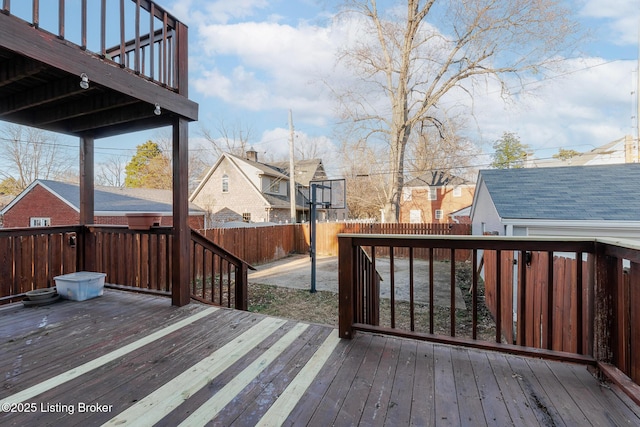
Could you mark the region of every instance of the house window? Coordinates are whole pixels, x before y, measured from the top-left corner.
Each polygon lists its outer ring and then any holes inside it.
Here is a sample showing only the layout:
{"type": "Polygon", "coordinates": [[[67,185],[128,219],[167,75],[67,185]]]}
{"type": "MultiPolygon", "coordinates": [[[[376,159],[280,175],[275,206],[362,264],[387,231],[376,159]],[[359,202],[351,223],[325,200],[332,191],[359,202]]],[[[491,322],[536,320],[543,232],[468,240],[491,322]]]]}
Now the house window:
{"type": "Polygon", "coordinates": [[[248,223],[251,222],[251,214],[250,212],[246,212],[242,214],[243,219],[243,223],[244,222],[248,223]]]}
{"type": "Polygon", "coordinates": [[[435,219],[437,220],[441,220],[443,217],[443,210],[437,209],[439,210],[435,210],[435,219]]]}
{"type": "Polygon", "coordinates": [[[437,200],[437,188],[429,188],[428,193],[428,200],[437,200]]]}
{"type": "Polygon", "coordinates": [[[422,211],[420,210],[412,210],[414,209],[410,210],[410,223],[422,223],[422,211]]]}
{"type": "Polygon", "coordinates": [[[460,187],[455,187],[453,190],[453,197],[461,197],[462,195],[462,188],[460,187]]]}
{"type": "Polygon", "coordinates": [[[34,217],[30,218],[30,227],[47,227],[51,225],[50,220],[50,218],[37,217],[34,217]]]}
{"type": "Polygon", "coordinates": [[[222,191],[223,193],[227,193],[229,190],[229,179],[228,175],[224,174],[222,178],[222,191]]]}
{"type": "Polygon", "coordinates": [[[280,180],[275,178],[270,179],[269,192],[274,193],[280,193],[280,180]]]}

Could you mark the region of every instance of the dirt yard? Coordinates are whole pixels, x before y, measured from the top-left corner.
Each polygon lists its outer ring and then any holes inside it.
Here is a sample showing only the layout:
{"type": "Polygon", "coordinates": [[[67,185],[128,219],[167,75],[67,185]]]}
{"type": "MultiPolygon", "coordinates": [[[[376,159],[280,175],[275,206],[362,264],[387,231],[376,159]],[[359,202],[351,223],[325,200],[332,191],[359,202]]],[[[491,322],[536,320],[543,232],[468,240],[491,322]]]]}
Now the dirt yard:
{"type": "MultiPolygon", "coordinates": [[[[337,327],[338,321],[337,270],[337,259],[333,257],[320,258],[317,263],[317,293],[310,294],[310,261],[308,256],[294,256],[277,262],[259,266],[257,271],[249,273],[249,310],[275,316],[314,323],[328,324],[337,327]]],[[[456,268],[456,336],[470,336],[472,316],[471,309],[471,267],[469,263],[457,263],[456,268]]],[[[450,267],[449,262],[439,262],[434,267],[435,296],[434,301],[434,333],[448,335],[450,322],[449,293],[450,281],[449,277],[450,267]]],[[[408,286],[401,285],[408,282],[408,262],[396,259],[394,269],[396,276],[396,328],[409,329],[410,317],[410,306],[408,302],[408,286]]],[[[416,287],[415,330],[422,332],[429,332],[429,310],[427,286],[420,286],[420,278],[428,277],[428,262],[422,261],[414,265],[416,287]]],[[[380,325],[391,326],[391,314],[389,294],[389,261],[377,260],[377,268],[382,276],[381,291],[380,325]]],[[[484,304],[484,290],[480,288],[478,297],[479,305],[478,334],[480,338],[489,339],[495,336],[495,325],[491,316],[484,304]]]]}

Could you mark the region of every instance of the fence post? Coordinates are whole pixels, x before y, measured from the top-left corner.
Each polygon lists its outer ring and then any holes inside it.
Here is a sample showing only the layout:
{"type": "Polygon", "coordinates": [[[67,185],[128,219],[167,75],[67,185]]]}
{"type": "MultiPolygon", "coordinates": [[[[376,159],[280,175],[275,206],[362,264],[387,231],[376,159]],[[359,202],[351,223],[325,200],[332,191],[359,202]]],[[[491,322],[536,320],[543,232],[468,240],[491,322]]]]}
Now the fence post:
{"type": "Polygon", "coordinates": [[[339,286],[339,337],[350,339],[353,337],[353,328],[354,312],[353,305],[354,267],[355,265],[353,241],[351,237],[338,236],[339,286]]]}

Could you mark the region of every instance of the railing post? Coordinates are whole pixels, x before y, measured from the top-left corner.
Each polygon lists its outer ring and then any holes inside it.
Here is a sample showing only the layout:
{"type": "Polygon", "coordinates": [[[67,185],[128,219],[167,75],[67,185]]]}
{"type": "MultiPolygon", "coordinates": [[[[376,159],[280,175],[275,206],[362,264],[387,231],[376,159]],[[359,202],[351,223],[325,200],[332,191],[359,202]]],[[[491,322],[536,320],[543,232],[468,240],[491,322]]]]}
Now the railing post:
{"type": "Polygon", "coordinates": [[[353,246],[353,241],[351,237],[338,236],[338,241],[338,259],[339,263],[338,267],[339,281],[339,337],[350,339],[353,337],[353,322],[354,318],[353,299],[353,295],[355,256],[355,250],[353,246]]]}
{"type": "Polygon", "coordinates": [[[593,321],[594,341],[593,356],[597,361],[609,363],[613,360],[612,347],[612,326],[614,322],[613,316],[615,316],[613,304],[614,289],[616,284],[617,268],[617,259],[604,255],[604,247],[600,244],[596,242],[596,270],[595,274],[596,278],[594,288],[594,306],[593,321]]]}
{"type": "MultiPolygon", "coordinates": [[[[235,308],[239,310],[248,311],[248,297],[247,299],[248,291],[247,281],[248,273],[248,269],[247,264],[243,262],[240,268],[236,268],[236,274],[240,273],[239,274],[240,278],[236,277],[235,292],[235,308]]],[[[203,280],[203,289],[204,287],[204,278],[203,280]]]]}

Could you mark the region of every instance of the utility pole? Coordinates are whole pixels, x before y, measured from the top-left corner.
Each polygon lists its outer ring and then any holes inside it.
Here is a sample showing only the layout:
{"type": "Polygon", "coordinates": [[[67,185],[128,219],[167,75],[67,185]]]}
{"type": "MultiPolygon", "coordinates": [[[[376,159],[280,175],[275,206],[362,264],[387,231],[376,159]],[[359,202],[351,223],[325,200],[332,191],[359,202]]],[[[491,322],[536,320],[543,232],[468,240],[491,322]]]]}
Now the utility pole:
{"type": "Polygon", "coordinates": [[[296,192],[295,181],[294,158],[294,131],[292,113],[291,108],[289,111],[290,143],[289,146],[290,166],[289,168],[290,172],[289,176],[290,192],[290,207],[291,223],[296,223],[296,192]]]}

